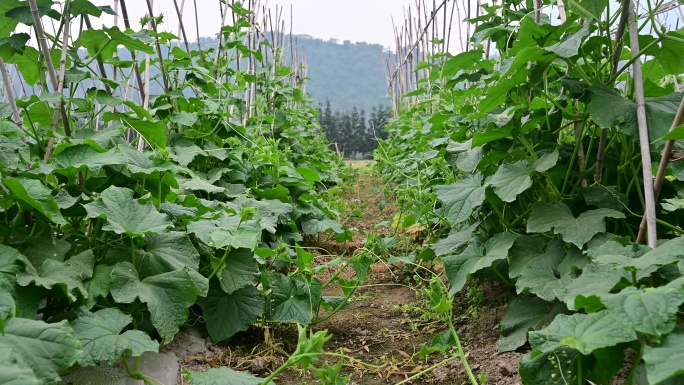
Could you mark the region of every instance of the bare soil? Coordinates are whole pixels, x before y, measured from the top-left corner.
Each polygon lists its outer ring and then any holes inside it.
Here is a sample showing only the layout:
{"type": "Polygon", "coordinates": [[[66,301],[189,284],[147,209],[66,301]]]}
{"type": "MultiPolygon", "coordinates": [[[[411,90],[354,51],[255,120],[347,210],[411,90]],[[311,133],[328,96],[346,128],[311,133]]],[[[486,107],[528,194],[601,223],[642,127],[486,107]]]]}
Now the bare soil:
{"type": "MultiPolygon", "coordinates": [[[[377,262],[372,268],[370,279],[358,290],[349,306],[327,321],[313,327],[314,331],[327,329],[332,338],[324,346],[327,352],[342,353],[355,359],[345,361],[344,374],[351,376],[349,385],[396,384],[424,371],[423,375],[403,383],[412,384],[456,385],[470,383],[459,359],[447,361],[448,357],[436,352],[421,360],[419,353],[422,347],[430,344],[434,336],[446,330],[446,324],[425,317],[425,299],[415,283],[415,271],[388,266],[385,262],[377,262]],[[371,368],[363,363],[375,365],[371,368]]],[[[486,384],[521,385],[517,362],[522,353],[498,353],[499,323],[504,314],[511,293],[509,288],[497,283],[471,281],[457,297],[454,303],[455,324],[470,365],[476,376],[486,380],[486,384]]],[[[263,329],[255,329],[236,335],[229,342],[216,345],[210,343],[205,353],[182,359],[181,368],[201,371],[211,367],[228,366],[236,370],[246,370],[263,377],[284,363],[297,346],[297,327],[285,325],[263,329]]],[[[334,254],[350,257],[362,244],[368,233],[386,233],[393,229],[373,227],[379,222],[392,221],[398,210],[391,197],[385,194],[364,165],[355,165],[357,176],[351,179],[353,184],[345,187],[343,203],[351,212],[344,211],[342,221],[348,226],[360,229],[353,241],[342,244],[329,243],[321,246],[330,252],[319,257],[321,264],[334,254]],[[379,207],[381,200],[388,203],[382,211],[379,207]],[[349,215],[353,211],[358,215],[349,215]]],[[[310,372],[289,368],[276,378],[277,385],[319,384],[319,380],[310,372]]],[[[402,234],[406,238],[415,238],[415,234],[402,234]]],[[[323,358],[318,364],[323,361],[334,363],[333,359],[323,358]]],[[[338,294],[332,286],[328,294],[338,294]]]]}

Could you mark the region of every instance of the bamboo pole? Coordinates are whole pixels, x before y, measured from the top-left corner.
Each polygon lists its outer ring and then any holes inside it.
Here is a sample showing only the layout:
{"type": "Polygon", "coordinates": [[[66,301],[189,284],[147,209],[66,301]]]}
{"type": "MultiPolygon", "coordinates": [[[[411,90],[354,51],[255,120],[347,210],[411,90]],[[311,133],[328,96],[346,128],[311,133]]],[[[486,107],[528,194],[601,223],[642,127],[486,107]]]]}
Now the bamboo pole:
{"type": "MultiPolygon", "coordinates": [[[[48,72],[48,76],[55,92],[59,89],[59,84],[55,69],[52,61],[50,51],[47,45],[47,39],[45,35],[36,1],[37,0],[29,0],[29,4],[35,27],[39,45],[45,60],[48,72]]],[[[59,108],[64,128],[65,136],[71,136],[71,132],[69,120],[65,107],[63,103],[59,103],[59,108]]]]}
{"type": "Polygon", "coordinates": [[[179,23],[179,29],[183,37],[185,48],[186,46],[186,51],[190,57],[191,53],[191,52],[186,32],[183,21],[183,14],[181,9],[184,5],[184,0],[183,1],[181,8],[179,8],[177,1],[178,0],[173,0],[174,8],[175,8],[179,23]]]}
{"type": "MultiPolygon", "coordinates": [[[[144,85],[136,55],[135,51],[130,51],[132,59],[134,63],[134,71],[137,83],[140,96],[140,102],[144,102],[146,95],[144,88],[144,85]]],[[[130,29],[130,23],[129,19],[126,5],[125,0],[119,0],[120,2],[121,9],[124,25],[128,29],[130,29]]]]}
{"type": "MultiPolygon", "coordinates": [[[[165,92],[169,92],[169,85],[168,76],[165,69],[164,60],[159,39],[159,38],[155,36],[155,44],[157,51],[164,89],[165,92]]],[[[147,0],[146,2],[149,13],[150,21],[150,25],[153,31],[157,34],[157,25],[155,19],[153,8],[152,0],[147,0]]]]}
{"type": "MultiPolygon", "coordinates": [[[[16,101],[12,87],[12,83],[4,61],[0,56],[0,71],[6,91],[8,102],[11,108],[14,122],[21,130],[25,132],[25,128],[23,124],[23,120],[20,114],[19,110],[17,106],[16,101]]],[[[24,137],[21,139],[25,141],[24,137]]]]}
{"type": "MultiPolygon", "coordinates": [[[[633,62],[633,75],[637,112],[637,116],[642,159],[642,169],[644,184],[646,230],[648,237],[648,246],[652,248],[657,248],[656,214],[655,199],[650,150],[650,143],[648,133],[648,126],[645,105],[642,70],[640,58],[633,62]]],[[[628,26],[632,55],[637,55],[639,51],[638,30],[638,20],[635,13],[634,4],[631,0],[628,0],[628,6],[627,10],[622,10],[628,12],[628,26]]],[[[644,230],[641,226],[640,233],[644,230]]]]}

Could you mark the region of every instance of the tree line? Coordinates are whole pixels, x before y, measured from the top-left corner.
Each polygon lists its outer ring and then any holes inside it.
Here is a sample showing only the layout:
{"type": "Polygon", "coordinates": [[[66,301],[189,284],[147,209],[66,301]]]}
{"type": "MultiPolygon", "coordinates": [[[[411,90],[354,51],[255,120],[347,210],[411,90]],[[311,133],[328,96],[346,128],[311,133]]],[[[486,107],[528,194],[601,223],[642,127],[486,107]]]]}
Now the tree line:
{"type": "Polygon", "coordinates": [[[386,139],[387,135],[383,128],[391,116],[391,111],[387,106],[381,105],[372,108],[367,116],[365,109],[354,107],[348,111],[337,111],[333,112],[330,101],[326,101],[324,108],[319,107],[319,118],[321,126],[330,144],[331,150],[342,152],[346,158],[358,158],[370,156],[377,146],[377,139],[386,139]]]}

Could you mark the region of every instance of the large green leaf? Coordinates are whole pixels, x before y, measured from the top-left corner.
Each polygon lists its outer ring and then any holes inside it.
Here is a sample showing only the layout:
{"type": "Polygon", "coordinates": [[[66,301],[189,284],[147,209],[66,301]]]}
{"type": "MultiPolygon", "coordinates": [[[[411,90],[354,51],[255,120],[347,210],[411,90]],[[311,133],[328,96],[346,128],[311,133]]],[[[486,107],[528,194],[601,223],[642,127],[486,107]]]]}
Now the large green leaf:
{"type": "Polygon", "coordinates": [[[636,269],[639,277],[643,277],[642,271],[646,271],[648,275],[658,269],[658,267],[677,263],[684,259],[684,237],[679,237],[662,244],[657,248],[645,253],[642,251],[637,255],[630,255],[625,252],[619,254],[615,253],[603,253],[595,258],[596,261],[605,264],[615,265],[616,267],[623,268],[630,267],[636,269]]]}
{"type": "Polygon", "coordinates": [[[45,383],[39,379],[31,368],[29,364],[24,361],[22,357],[13,351],[10,346],[0,344],[0,383],[7,385],[41,385],[45,383]]]}
{"type": "Polygon", "coordinates": [[[83,284],[84,280],[91,278],[93,273],[95,258],[91,249],[72,257],[65,262],[49,259],[44,260],[42,264],[37,267],[30,265],[22,272],[17,275],[17,283],[22,286],[27,286],[34,282],[36,286],[43,287],[48,290],[54,287],[60,288],[72,303],[78,300],[78,293],[83,298],[87,298],[88,293],[83,284]]]}
{"type": "Polygon", "coordinates": [[[106,122],[113,121],[117,121],[121,123],[127,128],[131,128],[138,132],[145,140],[149,144],[155,149],[165,149],[167,144],[166,130],[167,126],[163,121],[139,119],[122,113],[106,112],[103,117],[106,122]]]}
{"type": "Polygon", "coordinates": [[[63,225],[67,223],[60,211],[59,208],[52,195],[52,191],[44,186],[39,180],[20,178],[8,178],[3,180],[3,184],[9,189],[15,198],[25,203],[34,208],[44,215],[50,220],[56,224],[63,225]]]}
{"type": "Polygon", "coordinates": [[[549,51],[554,53],[558,56],[564,58],[570,58],[577,55],[583,39],[587,37],[591,32],[594,23],[591,21],[587,21],[580,30],[567,36],[560,42],[552,46],[545,48],[549,51]]]}
{"type": "Polygon", "coordinates": [[[601,209],[591,210],[584,212],[575,218],[567,206],[562,203],[552,204],[543,202],[535,205],[527,223],[527,233],[539,233],[554,230],[554,233],[560,234],[564,241],[575,244],[579,248],[591,240],[594,235],[605,231],[605,218],[625,218],[624,214],[614,210],[608,209],[601,209]]]}
{"type": "Polygon", "coordinates": [[[510,304],[506,313],[500,322],[502,335],[499,341],[499,352],[513,351],[527,343],[527,335],[529,331],[538,330],[546,326],[559,314],[567,312],[567,308],[561,303],[557,301],[550,303],[539,298],[525,295],[520,295],[510,304]]]}
{"type": "MultiPolygon", "coordinates": [[[[263,385],[264,380],[265,379],[253,376],[251,373],[235,371],[227,367],[222,367],[218,368],[212,368],[204,372],[199,372],[187,371],[185,379],[189,381],[191,385],[263,385]]],[[[276,385],[273,381],[265,385],[276,385]]]]}
{"type": "Polygon", "coordinates": [[[460,231],[452,231],[447,237],[442,239],[430,246],[434,251],[437,256],[442,256],[461,252],[463,248],[471,241],[474,231],[476,230],[480,223],[478,222],[460,231]]]}
{"type": "Polygon", "coordinates": [[[447,256],[442,258],[445,271],[451,285],[449,294],[452,295],[461,290],[465,284],[469,275],[485,268],[489,267],[497,260],[505,259],[516,238],[513,234],[507,232],[496,234],[485,242],[477,237],[460,255],[447,256]]]}
{"type": "MultiPolygon", "coordinates": [[[[226,294],[231,294],[235,291],[247,286],[255,284],[259,275],[259,266],[252,250],[246,249],[235,249],[229,251],[226,257],[225,262],[219,269],[216,275],[218,277],[221,287],[226,294]]],[[[216,269],[215,265],[219,263],[220,259],[216,258],[212,258],[212,264],[216,269]]]]}
{"type": "Polygon", "coordinates": [[[536,236],[523,236],[517,238],[510,253],[509,268],[509,277],[516,278],[520,276],[524,268],[530,266],[555,269],[565,256],[564,244],[557,237],[550,241],[536,236]]]}
{"type": "Polygon", "coordinates": [[[111,285],[111,273],[114,267],[102,264],[98,264],[94,270],[92,278],[84,282],[85,287],[88,295],[85,302],[85,308],[89,310],[94,306],[100,297],[106,297],[109,293],[111,285]]]}
{"type": "Polygon", "coordinates": [[[563,281],[563,286],[556,291],[557,296],[560,300],[564,301],[571,310],[578,310],[584,307],[588,307],[592,310],[597,310],[603,306],[599,299],[603,298],[609,294],[622,279],[631,280],[631,275],[628,271],[622,270],[615,270],[608,266],[590,264],[585,267],[579,277],[570,281],[563,281]]]}
{"type": "Polygon", "coordinates": [[[67,148],[55,156],[55,166],[57,167],[55,171],[72,178],[82,171],[88,170],[96,174],[105,166],[112,165],[117,165],[124,164],[125,160],[121,157],[119,153],[113,149],[103,153],[98,151],[89,145],[84,144],[80,145],[75,145],[67,148]]]}
{"type": "Polygon", "coordinates": [[[75,364],[82,352],[79,340],[75,337],[72,329],[66,321],[50,324],[37,320],[17,318],[6,319],[4,334],[0,335],[0,350],[9,349],[30,367],[37,378],[41,380],[43,384],[52,385],[62,384],[58,373],[65,371],[75,364]]]}
{"type": "Polygon", "coordinates": [[[187,268],[146,278],[141,281],[133,265],[127,262],[116,264],[111,274],[112,280],[110,292],[115,301],[121,303],[132,303],[137,299],[146,304],[150,313],[152,323],[166,344],[170,342],[178,331],[180,326],[186,322],[188,315],[188,307],[194,304],[200,292],[195,285],[187,268]]]}
{"type": "Polygon", "coordinates": [[[548,327],[540,331],[530,332],[529,337],[530,344],[534,350],[552,351],[565,346],[576,350],[585,355],[591,354],[594,350],[636,340],[637,336],[634,330],[619,318],[606,311],[589,314],[558,315],[548,327]]]}
{"type": "Polygon", "coordinates": [[[679,307],[684,301],[684,291],[680,288],[662,286],[664,287],[639,289],[630,287],[616,294],[610,294],[602,297],[602,301],[609,310],[628,324],[638,332],[658,337],[670,333],[676,326],[679,307]]]}
{"type": "Polygon", "coordinates": [[[313,313],[317,310],[321,300],[322,292],[322,283],[318,280],[314,278],[308,281],[302,276],[290,277],[272,273],[269,277],[272,291],[269,297],[268,308],[268,317],[270,321],[286,323],[297,323],[305,325],[309,324],[313,317],[313,313]]]}
{"type": "Polygon", "coordinates": [[[126,188],[122,188],[114,186],[109,186],[95,201],[84,206],[89,218],[105,218],[107,223],[103,226],[103,230],[112,231],[118,234],[126,234],[132,237],[148,234],[154,234],[165,233],[172,224],[166,215],[159,213],[152,203],[140,204],[134,197],[134,191],[126,188]]]}
{"type": "Polygon", "coordinates": [[[91,29],[84,30],[74,45],[86,48],[90,56],[94,57],[103,62],[111,58],[116,54],[118,45],[122,45],[132,51],[142,51],[149,54],[155,53],[151,45],[155,40],[149,36],[149,33],[139,34],[128,34],[121,32],[118,27],[106,28],[106,27],[101,30],[91,29]]]}
{"type": "Polygon", "coordinates": [[[253,250],[257,247],[261,239],[261,229],[258,225],[255,220],[241,221],[239,215],[230,215],[224,212],[216,220],[202,220],[191,222],[187,225],[188,232],[193,233],[203,242],[208,245],[218,248],[223,248],[227,247],[236,248],[243,248],[253,250]]]}
{"type": "Polygon", "coordinates": [[[528,170],[528,163],[525,159],[513,164],[505,163],[499,166],[495,174],[488,179],[488,183],[493,187],[496,194],[505,202],[511,202],[515,201],[518,195],[528,189],[532,186],[532,179],[528,170]]]}
{"type": "Polygon", "coordinates": [[[84,310],[75,321],[70,322],[72,327],[83,348],[83,354],[79,360],[79,366],[95,366],[105,362],[113,363],[121,358],[121,354],[126,351],[134,357],[139,357],[145,352],[157,352],[159,347],[158,342],[152,340],[147,333],[137,330],[129,330],[120,334],[132,321],[132,317],[123,313],[117,308],[108,308],[92,313],[84,310]]]}
{"type": "Polygon", "coordinates": [[[655,347],[646,346],[643,357],[646,364],[647,376],[650,384],[658,384],[674,377],[680,376],[679,380],[684,374],[684,367],[681,362],[684,362],[684,334],[671,334],[666,336],[662,343],[655,347]]]}
{"type": "Polygon", "coordinates": [[[215,281],[211,282],[207,298],[198,298],[198,303],[202,309],[203,315],[206,321],[207,330],[213,341],[218,342],[226,339],[232,336],[238,332],[246,330],[257,321],[260,316],[264,313],[265,305],[265,301],[258,289],[254,286],[246,286],[227,295],[215,281]]]}
{"type": "Polygon", "coordinates": [[[199,261],[200,257],[199,253],[188,236],[182,232],[172,232],[165,234],[153,234],[145,236],[146,245],[143,250],[138,250],[139,255],[136,259],[139,274],[142,278],[183,269],[187,267],[192,270],[197,270],[199,267],[199,261]]]}
{"type": "Polygon", "coordinates": [[[452,225],[456,225],[464,221],[470,217],[476,208],[477,208],[484,202],[486,186],[483,186],[483,179],[482,175],[478,173],[473,176],[469,175],[451,185],[441,185],[435,186],[434,191],[438,198],[443,204],[441,210],[442,215],[446,217],[452,225]]]}

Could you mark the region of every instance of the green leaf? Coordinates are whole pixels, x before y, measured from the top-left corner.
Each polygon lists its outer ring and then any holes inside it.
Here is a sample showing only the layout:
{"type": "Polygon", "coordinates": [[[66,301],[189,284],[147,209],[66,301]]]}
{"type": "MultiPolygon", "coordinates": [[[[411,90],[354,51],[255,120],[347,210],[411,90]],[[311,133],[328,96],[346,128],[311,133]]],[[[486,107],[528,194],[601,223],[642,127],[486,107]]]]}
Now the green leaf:
{"type": "Polygon", "coordinates": [[[270,279],[272,290],[268,303],[268,319],[271,321],[285,323],[298,323],[304,325],[309,324],[313,318],[313,314],[318,308],[322,294],[322,285],[320,281],[314,278],[308,283],[303,276],[291,277],[275,274],[270,274],[270,279]]]}
{"type": "Polygon", "coordinates": [[[520,295],[509,306],[505,314],[500,323],[502,336],[499,340],[499,351],[504,352],[513,351],[522,346],[527,342],[527,336],[528,332],[540,329],[547,326],[557,315],[567,312],[567,308],[561,303],[557,301],[551,303],[536,297],[524,295],[520,295]]]}
{"type": "Polygon", "coordinates": [[[217,220],[202,220],[189,223],[187,227],[189,233],[193,233],[203,242],[208,245],[218,248],[223,248],[227,247],[236,248],[243,248],[253,250],[258,246],[261,238],[261,230],[256,224],[254,220],[241,222],[239,215],[229,215],[224,212],[217,220]]]}
{"type": "Polygon", "coordinates": [[[121,157],[119,153],[114,150],[110,150],[102,154],[89,145],[84,144],[82,145],[75,145],[67,148],[55,156],[54,162],[57,167],[56,172],[63,174],[70,178],[74,177],[81,171],[89,170],[97,175],[103,167],[113,165],[120,165],[125,163],[125,160],[121,157]]]}
{"type": "Polygon", "coordinates": [[[192,270],[198,270],[200,255],[190,239],[184,232],[171,232],[166,234],[157,234],[145,236],[146,247],[136,259],[139,273],[142,278],[183,269],[187,267],[192,270]]]}
{"type": "MultiPolygon", "coordinates": [[[[532,255],[528,264],[522,268],[516,282],[516,288],[519,293],[528,290],[546,301],[552,301],[557,298],[560,299],[567,297],[572,305],[575,297],[567,293],[566,288],[576,277],[577,273],[576,271],[585,267],[590,262],[577,248],[572,248],[566,253],[559,254],[555,251],[548,254],[550,260],[543,260],[532,255]]],[[[530,252],[535,253],[534,248],[530,252]]]]}
{"type": "Polygon", "coordinates": [[[605,231],[605,218],[625,218],[624,214],[614,210],[608,209],[600,209],[583,212],[579,217],[575,218],[566,205],[562,203],[552,204],[543,202],[535,205],[527,223],[527,233],[539,233],[554,230],[554,233],[560,234],[564,241],[575,244],[579,248],[591,240],[594,235],[605,231]]]}
{"type": "Polygon", "coordinates": [[[171,116],[170,121],[173,123],[183,126],[193,126],[198,120],[198,116],[196,112],[179,111],[181,112],[176,112],[171,116]]]}
{"type": "Polygon", "coordinates": [[[608,0],[569,0],[569,7],[571,11],[581,15],[581,17],[591,19],[601,20],[601,16],[608,4],[608,0]]]}
{"type": "Polygon", "coordinates": [[[579,31],[574,33],[567,37],[562,41],[552,46],[546,48],[546,50],[554,53],[561,58],[570,58],[578,55],[579,49],[583,39],[589,35],[594,24],[591,20],[584,23],[584,26],[579,31]]]}
{"type": "Polygon", "coordinates": [[[296,168],[296,170],[308,183],[312,184],[316,182],[318,182],[322,180],[320,175],[316,170],[309,168],[304,167],[300,167],[296,168]]]}
{"type": "Polygon", "coordinates": [[[41,265],[36,268],[32,265],[27,266],[26,270],[17,275],[17,283],[22,286],[27,286],[34,282],[36,286],[44,287],[49,290],[55,287],[60,288],[72,303],[78,300],[77,294],[81,294],[82,298],[87,298],[88,293],[84,286],[83,281],[92,277],[95,259],[92,251],[88,250],[71,258],[65,262],[49,259],[44,260],[41,265]]]}
{"type": "Polygon", "coordinates": [[[132,317],[123,313],[117,308],[108,308],[92,313],[83,310],[76,320],[70,323],[83,348],[83,354],[79,360],[79,366],[95,366],[105,362],[112,363],[120,359],[122,353],[129,352],[132,357],[139,357],[145,352],[158,352],[159,344],[151,339],[147,333],[137,330],[129,330],[120,334],[132,321],[132,317]]]}
{"type": "Polygon", "coordinates": [[[138,119],[122,113],[106,112],[103,117],[105,122],[115,121],[119,121],[127,127],[135,130],[144,138],[147,143],[155,149],[165,149],[167,145],[166,128],[166,124],[162,121],[158,121],[138,119]]]}
{"type": "Polygon", "coordinates": [[[658,337],[665,335],[673,331],[676,325],[678,308],[684,301],[684,293],[681,288],[664,287],[639,289],[633,287],[629,287],[617,294],[610,294],[602,297],[602,301],[612,313],[623,320],[638,332],[658,337]]]}
{"type": "Polygon", "coordinates": [[[60,211],[59,208],[52,195],[52,191],[44,186],[39,180],[20,178],[8,178],[3,180],[3,184],[10,190],[14,197],[34,208],[44,215],[55,224],[64,225],[67,223],[60,211]]]}
{"type": "Polygon", "coordinates": [[[37,378],[41,380],[41,384],[54,385],[62,384],[58,374],[72,367],[78,359],[82,351],[80,342],[74,335],[72,330],[66,321],[50,324],[37,320],[18,318],[11,318],[6,320],[4,334],[0,336],[0,350],[9,349],[31,368],[37,378]]]}
{"type": "Polygon", "coordinates": [[[621,268],[625,268],[630,267],[635,269],[639,273],[643,270],[649,273],[653,272],[652,268],[668,265],[680,262],[684,257],[684,237],[678,237],[661,244],[660,246],[645,253],[641,249],[637,255],[620,255],[599,253],[604,255],[597,256],[595,260],[605,264],[616,265],[621,268]]]}
{"type": "MultiPolygon", "coordinates": [[[[200,372],[186,371],[185,379],[189,381],[191,385],[263,385],[264,378],[255,377],[251,373],[235,371],[227,367],[210,368],[205,372],[200,372]]],[[[273,381],[265,385],[276,385],[273,381]]]]}
{"type": "Polygon", "coordinates": [[[655,347],[646,346],[643,358],[646,365],[647,375],[648,381],[652,384],[658,384],[674,377],[684,375],[684,366],[681,365],[684,360],[684,334],[671,334],[666,336],[662,343],[655,347]]]}
{"type": "Polygon", "coordinates": [[[441,239],[436,243],[430,246],[434,251],[437,256],[443,256],[460,252],[465,245],[473,239],[473,234],[480,224],[478,222],[460,231],[453,231],[445,238],[441,239]]]}
{"type": "Polygon", "coordinates": [[[339,222],[333,219],[325,217],[320,218],[309,218],[303,221],[301,225],[302,231],[307,234],[311,234],[312,235],[329,231],[332,231],[338,234],[344,233],[343,229],[339,222]]]}
{"type": "Polygon", "coordinates": [[[469,275],[474,273],[482,269],[489,267],[497,260],[505,259],[516,238],[513,234],[505,232],[495,235],[483,243],[478,237],[459,255],[443,257],[444,269],[451,285],[448,295],[453,295],[463,288],[469,275]]]}
{"type": "Polygon", "coordinates": [[[87,296],[85,304],[85,308],[89,310],[96,304],[99,297],[106,297],[109,293],[111,285],[111,273],[114,267],[100,264],[99,264],[94,268],[93,277],[83,283],[87,292],[87,296]]]}
{"type": "Polygon", "coordinates": [[[140,204],[134,197],[134,191],[127,188],[123,188],[111,186],[105,190],[101,194],[94,202],[84,205],[89,218],[105,218],[106,220],[103,230],[108,231],[112,231],[118,234],[126,234],[132,237],[148,234],[154,234],[165,233],[172,224],[166,215],[158,212],[152,203],[140,204]]]}
{"type": "Polygon", "coordinates": [[[525,159],[513,164],[505,163],[501,164],[494,175],[488,179],[488,183],[492,186],[496,194],[504,201],[509,203],[515,201],[518,195],[528,189],[532,186],[532,179],[528,170],[528,163],[525,159]]]}
{"type": "Polygon", "coordinates": [[[306,336],[307,328],[302,325],[297,325],[299,335],[297,347],[292,355],[292,356],[300,358],[299,365],[304,369],[308,369],[313,362],[317,360],[317,356],[326,353],[323,347],[324,343],[331,339],[332,336],[327,335],[327,330],[323,330],[315,332],[311,331],[309,337],[306,336]]]}
{"type": "Polygon", "coordinates": [[[509,276],[513,278],[519,277],[525,267],[531,266],[554,269],[558,266],[565,256],[564,244],[556,237],[550,241],[534,236],[523,236],[517,238],[513,247],[510,252],[509,269],[509,276]]]}
{"type": "Polygon", "coordinates": [[[637,336],[633,329],[627,325],[619,318],[606,311],[589,314],[558,315],[548,327],[540,331],[530,332],[529,337],[530,344],[534,350],[552,351],[564,346],[577,350],[584,355],[588,355],[597,349],[614,346],[619,344],[636,340],[637,336]]]}
{"type": "Polygon", "coordinates": [[[216,282],[212,281],[206,298],[199,298],[197,302],[202,309],[202,313],[206,321],[207,330],[213,341],[217,343],[226,339],[241,331],[245,331],[259,319],[264,312],[265,306],[265,301],[258,289],[254,286],[245,286],[227,295],[216,282]]]}
{"type": "Polygon", "coordinates": [[[78,40],[74,43],[76,47],[83,47],[87,49],[89,55],[103,62],[111,58],[116,54],[118,45],[122,45],[132,51],[142,51],[149,54],[153,54],[154,50],[151,45],[154,41],[147,32],[143,33],[134,33],[129,35],[124,33],[117,27],[107,28],[106,27],[101,30],[89,29],[83,31],[78,40]]]}
{"type": "Polygon", "coordinates": [[[91,15],[96,17],[100,17],[103,11],[111,15],[115,14],[113,10],[109,6],[101,7],[96,6],[87,0],[74,0],[71,4],[71,13],[73,16],[77,16],[85,14],[91,15]]]}
{"type": "Polygon", "coordinates": [[[165,343],[170,343],[180,326],[186,322],[188,317],[188,307],[194,304],[199,294],[199,291],[189,273],[187,268],[146,278],[141,281],[133,265],[127,262],[116,264],[112,272],[111,295],[117,303],[132,303],[137,299],[146,304],[150,312],[152,324],[157,330],[165,343]]]}
{"type": "MultiPolygon", "coordinates": [[[[228,254],[225,262],[216,275],[218,278],[222,288],[225,293],[230,294],[238,290],[256,283],[259,275],[259,267],[253,252],[249,249],[232,249],[228,254]]],[[[220,260],[212,257],[212,266],[220,260]]]]}
{"type": "Polygon", "coordinates": [[[479,206],[484,202],[486,186],[482,186],[483,180],[482,175],[478,173],[473,176],[469,175],[451,185],[441,185],[435,186],[434,191],[438,199],[443,202],[440,213],[448,219],[450,223],[454,226],[468,219],[479,206]]]}
{"type": "Polygon", "coordinates": [[[7,385],[41,385],[45,383],[39,379],[31,368],[29,364],[24,361],[22,357],[17,354],[8,346],[0,344],[0,383],[7,385]]]}
{"type": "Polygon", "coordinates": [[[558,151],[555,151],[551,153],[546,153],[540,157],[535,163],[533,169],[538,172],[543,172],[547,171],[556,165],[559,159],[559,155],[558,151]]]}

